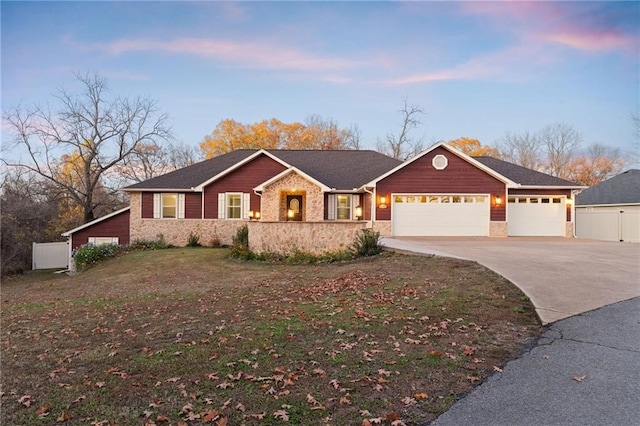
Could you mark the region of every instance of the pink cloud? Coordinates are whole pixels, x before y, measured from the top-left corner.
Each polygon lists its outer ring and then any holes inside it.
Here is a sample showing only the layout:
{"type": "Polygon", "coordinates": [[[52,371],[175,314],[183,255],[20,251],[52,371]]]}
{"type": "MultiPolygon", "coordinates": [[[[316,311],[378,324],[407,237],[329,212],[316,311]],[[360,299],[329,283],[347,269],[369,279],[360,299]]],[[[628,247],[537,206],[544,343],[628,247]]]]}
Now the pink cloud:
{"type": "Polygon", "coordinates": [[[248,67],[256,68],[314,70],[342,69],[354,66],[356,62],[340,59],[316,56],[300,50],[280,45],[264,43],[242,42],[192,38],[184,38],[170,41],[132,40],[122,40],[104,45],[94,46],[116,55],[133,52],[156,51],[175,54],[186,54],[217,59],[242,65],[248,67]]]}
{"type": "Polygon", "coordinates": [[[540,35],[540,38],[546,41],[571,47],[578,50],[595,52],[602,51],[629,50],[634,50],[634,45],[638,41],[633,37],[622,34],[613,32],[597,32],[587,33],[571,32],[567,31],[540,35]]]}

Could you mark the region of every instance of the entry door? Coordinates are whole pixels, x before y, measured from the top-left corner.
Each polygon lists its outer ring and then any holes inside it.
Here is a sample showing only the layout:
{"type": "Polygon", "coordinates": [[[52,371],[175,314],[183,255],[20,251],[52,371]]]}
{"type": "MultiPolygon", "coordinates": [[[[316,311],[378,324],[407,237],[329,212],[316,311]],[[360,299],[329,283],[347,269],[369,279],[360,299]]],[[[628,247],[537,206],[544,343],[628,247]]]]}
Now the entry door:
{"type": "Polygon", "coordinates": [[[286,201],[287,203],[287,221],[302,221],[302,195],[287,195],[286,201]]]}

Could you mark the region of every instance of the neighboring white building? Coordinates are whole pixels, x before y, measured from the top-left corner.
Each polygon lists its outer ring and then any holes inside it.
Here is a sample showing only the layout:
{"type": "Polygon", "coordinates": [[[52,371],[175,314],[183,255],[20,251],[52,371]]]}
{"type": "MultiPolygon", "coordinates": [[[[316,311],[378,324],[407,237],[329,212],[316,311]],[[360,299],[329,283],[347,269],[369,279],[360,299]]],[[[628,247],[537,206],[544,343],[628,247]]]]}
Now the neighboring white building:
{"type": "Polygon", "coordinates": [[[576,197],[575,215],[575,222],[576,236],[579,238],[640,243],[640,169],[631,169],[585,190],[576,197]]]}

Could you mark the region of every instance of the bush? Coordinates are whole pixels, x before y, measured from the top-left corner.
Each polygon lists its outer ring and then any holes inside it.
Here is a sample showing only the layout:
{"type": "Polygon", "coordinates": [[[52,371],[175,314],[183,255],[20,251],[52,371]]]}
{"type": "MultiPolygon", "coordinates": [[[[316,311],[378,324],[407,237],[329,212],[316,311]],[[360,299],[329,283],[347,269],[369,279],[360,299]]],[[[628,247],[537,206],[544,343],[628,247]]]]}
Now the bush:
{"type": "Polygon", "coordinates": [[[233,238],[233,242],[231,248],[230,247],[231,256],[238,259],[247,260],[253,260],[257,258],[256,254],[252,252],[249,248],[249,233],[247,224],[237,229],[236,234],[233,238]]]}
{"type": "Polygon", "coordinates": [[[116,256],[124,250],[124,247],[114,244],[106,244],[98,245],[89,244],[81,246],[77,249],[74,255],[74,261],[76,269],[79,271],[84,269],[91,265],[95,264],[104,259],[116,256]]]}
{"type": "Polygon", "coordinates": [[[130,251],[139,251],[156,250],[165,249],[173,247],[172,245],[166,243],[162,234],[158,234],[157,239],[155,240],[145,240],[137,239],[130,243],[126,250],[130,251]]]}
{"type": "Polygon", "coordinates": [[[383,246],[379,244],[380,236],[380,232],[369,229],[364,229],[361,234],[359,234],[350,248],[355,257],[360,257],[371,256],[379,254],[383,251],[383,246]]]}
{"type": "Polygon", "coordinates": [[[192,232],[189,234],[187,242],[187,247],[200,247],[201,245],[199,241],[200,239],[199,235],[192,232]]]}

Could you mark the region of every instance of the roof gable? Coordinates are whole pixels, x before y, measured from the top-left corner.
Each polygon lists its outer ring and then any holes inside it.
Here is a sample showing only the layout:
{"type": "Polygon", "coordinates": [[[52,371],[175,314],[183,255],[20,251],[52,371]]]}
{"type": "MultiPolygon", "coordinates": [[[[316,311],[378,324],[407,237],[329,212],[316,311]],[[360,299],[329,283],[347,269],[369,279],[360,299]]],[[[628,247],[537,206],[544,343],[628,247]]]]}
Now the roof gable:
{"type": "Polygon", "coordinates": [[[298,175],[304,179],[321,188],[322,191],[327,192],[332,189],[328,187],[307,174],[298,169],[294,167],[291,167],[287,169],[276,175],[254,188],[254,190],[259,191],[263,191],[265,187],[266,187],[278,181],[288,175],[294,173],[298,175]]]}
{"type": "Polygon", "coordinates": [[[81,230],[113,217],[130,210],[130,206],[128,206],[123,208],[89,222],[79,226],[71,230],[65,232],[60,235],[67,237],[81,230]]]}
{"type": "Polygon", "coordinates": [[[631,169],[582,191],[576,198],[576,205],[597,205],[620,204],[627,204],[640,203],[640,169],[631,169]]]}
{"type": "Polygon", "coordinates": [[[392,169],[363,185],[364,186],[375,186],[376,183],[423,157],[438,148],[441,147],[490,175],[509,186],[510,187],[517,187],[516,183],[480,162],[443,142],[439,142],[412,158],[406,161],[401,163],[392,169]]]}

